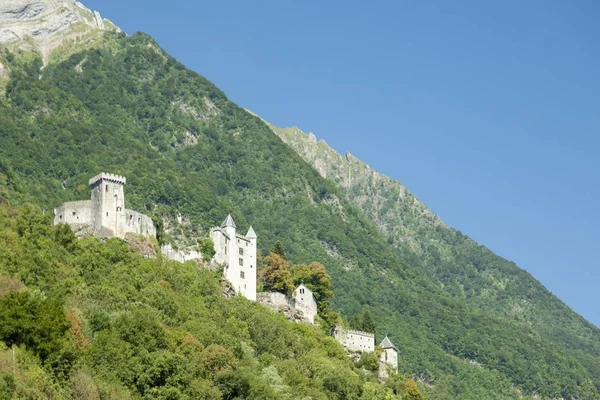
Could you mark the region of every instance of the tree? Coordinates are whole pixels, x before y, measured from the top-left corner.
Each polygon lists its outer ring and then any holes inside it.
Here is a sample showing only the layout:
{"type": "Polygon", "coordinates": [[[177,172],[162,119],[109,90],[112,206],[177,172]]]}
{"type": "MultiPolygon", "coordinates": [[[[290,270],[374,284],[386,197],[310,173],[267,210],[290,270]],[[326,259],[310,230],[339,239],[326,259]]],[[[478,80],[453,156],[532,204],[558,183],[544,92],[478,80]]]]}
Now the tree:
{"type": "Polygon", "coordinates": [[[290,271],[290,264],[282,257],[278,254],[272,252],[264,258],[265,267],[259,272],[259,276],[264,289],[279,292],[290,295],[294,289],[294,284],[292,279],[292,275],[290,271]]]}
{"type": "Polygon", "coordinates": [[[277,240],[274,247],[271,251],[271,252],[276,254],[280,256],[280,257],[284,259],[286,258],[285,253],[285,251],[282,244],[280,240],[277,240]]]}
{"type": "Polygon", "coordinates": [[[44,360],[52,353],[60,350],[64,336],[70,325],[66,317],[62,306],[58,301],[45,299],[40,294],[25,292],[11,292],[0,299],[0,340],[4,341],[8,346],[17,345],[24,345],[44,360]]]}
{"type": "Polygon", "coordinates": [[[214,243],[212,239],[211,238],[207,238],[199,242],[199,249],[202,255],[203,260],[208,261],[210,261],[214,256],[216,252],[214,248],[214,243]]]}
{"type": "Polygon", "coordinates": [[[295,287],[296,287],[302,283],[308,287],[313,293],[317,302],[319,305],[328,301],[334,296],[331,279],[327,273],[323,264],[316,262],[306,265],[295,265],[291,267],[292,280],[295,287]]]}
{"type": "Polygon", "coordinates": [[[349,318],[349,324],[351,328],[359,330],[366,332],[374,333],[376,331],[376,327],[374,322],[369,311],[365,309],[362,313],[356,314],[349,318]]]}

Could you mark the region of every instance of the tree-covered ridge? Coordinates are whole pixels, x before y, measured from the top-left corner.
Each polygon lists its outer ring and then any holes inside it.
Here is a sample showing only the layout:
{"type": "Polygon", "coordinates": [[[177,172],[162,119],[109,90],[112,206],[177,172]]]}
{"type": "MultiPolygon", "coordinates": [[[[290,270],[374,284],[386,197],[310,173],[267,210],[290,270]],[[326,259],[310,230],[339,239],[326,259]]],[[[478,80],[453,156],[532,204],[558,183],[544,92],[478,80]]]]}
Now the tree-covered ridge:
{"type": "MultiPolygon", "coordinates": [[[[24,56],[4,53],[1,62],[11,67],[11,78],[0,106],[0,195],[14,204],[31,202],[49,210],[65,201],[88,198],[87,180],[98,172],[108,171],[127,176],[127,207],[164,219],[171,238],[181,242],[204,236],[230,212],[241,227],[254,226],[263,255],[281,238],[289,260],[296,264],[322,263],[333,280],[333,309],[349,317],[368,309],[382,338],[387,333],[399,349],[400,371],[419,378],[430,398],[516,398],[535,393],[547,398],[598,398],[594,385],[600,381],[596,372],[582,366],[582,362],[522,322],[484,314],[447,295],[422,272],[404,263],[378,230],[343,198],[337,187],[320,176],[261,121],[229,101],[214,85],[168,56],[145,34],[130,36],[106,35],[109,45],[77,53],[60,63],[51,63],[41,70],[39,60],[23,62],[24,56]]],[[[52,270],[42,257],[32,276],[52,270]]],[[[112,276],[118,289],[119,260],[107,256],[116,267],[112,276]]],[[[156,307],[169,304],[167,294],[155,297],[156,307]]]]}

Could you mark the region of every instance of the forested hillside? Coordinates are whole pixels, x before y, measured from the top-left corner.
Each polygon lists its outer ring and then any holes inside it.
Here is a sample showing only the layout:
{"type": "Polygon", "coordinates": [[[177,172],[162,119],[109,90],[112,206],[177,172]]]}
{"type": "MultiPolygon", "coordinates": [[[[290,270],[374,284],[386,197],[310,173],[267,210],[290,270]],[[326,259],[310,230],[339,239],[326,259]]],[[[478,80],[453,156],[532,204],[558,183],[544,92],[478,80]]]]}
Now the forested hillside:
{"type": "MultiPolygon", "coordinates": [[[[323,262],[334,284],[334,308],[348,316],[369,309],[380,334],[388,334],[399,350],[400,371],[415,377],[430,399],[520,398],[536,394],[545,398],[599,398],[600,374],[590,363],[564,350],[564,346],[532,328],[529,322],[487,313],[451,296],[410,260],[403,261],[403,253],[388,244],[387,237],[344,198],[335,184],[325,179],[272,132],[264,122],[229,101],[213,84],[165,54],[151,38],[140,33],[130,37],[108,33],[98,47],[76,53],[62,61],[52,62],[41,69],[41,60],[29,54],[3,51],[0,61],[10,72],[5,82],[6,92],[0,101],[0,195],[13,206],[31,202],[49,212],[63,201],[90,198],[86,180],[103,170],[127,176],[126,206],[164,219],[172,241],[193,243],[230,212],[242,229],[253,224],[263,254],[279,239],[294,263],[323,262]]],[[[125,326],[150,317],[138,310],[171,308],[170,292],[157,281],[175,285],[166,277],[143,279],[145,268],[162,268],[154,261],[123,262],[91,239],[76,246],[100,246],[97,255],[68,270],[48,256],[28,259],[27,268],[6,269],[19,261],[18,251],[2,258],[1,272],[45,295],[75,280],[84,286],[68,287],[67,296],[84,296],[97,278],[101,297],[80,310],[87,321],[94,309],[108,314],[111,326],[125,326]],[[94,262],[103,263],[101,273],[93,273],[94,262]],[[38,274],[49,274],[47,283],[39,282],[38,274]],[[91,270],[88,282],[84,272],[89,262],[91,270]],[[65,276],[64,284],[54,279],[65,276]]],[[[226,325],[242,325],[229,348],[253,326],[241,313],[259,308],[237,299],[230,304],[220,300],[211,305],[224,308],[226,325]],[[226,311],[242,303],[237,311],[226,311]]],[[[161,321],[175,329],[196,319],[196,300],[201,310],[210,306],[209,300],[196,299],[164,313],[187,313],[187,318],[161,321]]],[[[286,363],[267,362],[263,365],[285,380],[318,376],[309,369],[287,376],[286,363]]],[[[239,340],[237,358],[243,366],[245,350],[262,360],[255,344],[246,349],[239,340]]],[[[107,365],[122,352],[103,348],[96,355],[107,365]]],[[[155,352],[177,348],[181,342],[167,342],[146,351],[155,352]]],[[[185,267],[182,273],[203,275],[192,282],[204,281],[206,273],[185,267]]],[[[91,337],[91,347],[103,345],[98,341],[111,332],[91,337]]],[[[124,385],[134,384],[136,377],[118,377],[124,385]]],[[[191,333],[204,346],[209,346],[212,335],[204,340],[191,333]]],[[[11,241],[19,240],[16,233],[7,231],[11,241]]],[[[159,362],[178,364],[167,357],[159,362]]],[[[123,246],[111,240],[106,246],[123,246]]],[[[308,328],[286,327],[293,331],[308,328]]]]}
{"type": "Polygon", "coordinates": [[[225,299],[219,274],[200,267],[194,262],[185,264],[159,259],[147,259],[133,252],[121,239],[111,239],[105,242],[95,238],[78,239],[66,225],[52,226],[50,216],[31,206],[16,210],[0,205],[0,399],[136,399],[291,399],[300,398],[323,399],[392,399],[418,393],[413,382],[394,376],[385,387],[379,384],[374,374],[357,368],[337,342],[311,325],[293,323],[242,297],[225,299]]]}
{"type": "Polygon", "coordinates": [[[366,218],[379,228],[390,244],[399,249],[402,258],[411,265],[422,269],[434,282],[438,282],[448,294],[463,301],[481,311],[525,322],[546,338],[565,348],[592,371],[600,372],[600,330],[575,313],[529,274],[513,263],[497,255],[456,230],[448,226],[422,203],[403,185],[376,171],[350,154],[343,156],[312,135],[304,133],[296,127],[282,129],[269,124],[273,131],[326,178],[337,185],[347,200],[358,207],[366,218]]]}

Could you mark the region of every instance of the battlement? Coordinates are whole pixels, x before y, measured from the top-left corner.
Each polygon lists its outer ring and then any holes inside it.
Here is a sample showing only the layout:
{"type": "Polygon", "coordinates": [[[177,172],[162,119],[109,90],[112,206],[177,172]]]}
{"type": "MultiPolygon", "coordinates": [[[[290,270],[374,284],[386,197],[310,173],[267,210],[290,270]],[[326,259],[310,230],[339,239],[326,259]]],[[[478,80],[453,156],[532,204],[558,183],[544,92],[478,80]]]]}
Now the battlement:
{"type": "Polygon", "coordinates": [[[354,330],[348,329],[350,330],[344,330],[344,333],[349,334],[361,335],[362,336],[374,338],[374,334],[373,333],[363,332],[365,331],[354,330]]]}
{"type": "Polygon", "coordinates": [[[95,176],[89,180],[89,185],[91,186],[101,180],[106,180],[115,183],[124,184],[122,185],[126,184],[126,178],[123,176],[107,173],[103,172],[95,176]]]}

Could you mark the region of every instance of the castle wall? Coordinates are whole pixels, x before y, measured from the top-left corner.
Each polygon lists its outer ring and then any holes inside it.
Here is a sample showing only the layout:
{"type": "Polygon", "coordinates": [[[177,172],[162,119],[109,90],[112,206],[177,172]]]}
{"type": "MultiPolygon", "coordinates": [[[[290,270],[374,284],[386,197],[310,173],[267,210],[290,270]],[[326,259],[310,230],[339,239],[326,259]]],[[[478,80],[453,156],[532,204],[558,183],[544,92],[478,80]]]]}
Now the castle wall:
{"type": "Polygon", "coordinates": [[[125,209],[125,216],[124,233],[133,233],[146,236],[156,237],[156,230],[153,222],[151,218],[143,214],[133,210],[125,209]]]}
{"type": "Polygon", "coordinates": [[[83,201],[77,201],[64,203],[54,210],[54,224],[65,223],[70,225],[75,232],[85,229],[90,229],[93,224],[93,218],[94,216],[92,200],[85,200],[83,201]]]}
{"type": "Polygon", "coordinates": [[[332,336],[342,344],[347,350],[355,352],[373,352],[375,349],[374,334],[355,330],[346,330],[339,326],[332,329],[332,336]]]}

